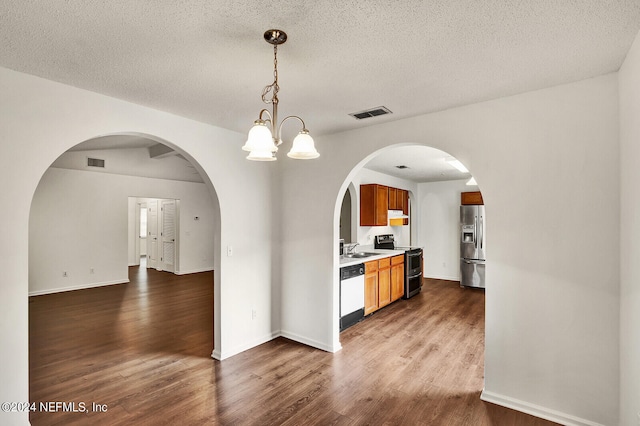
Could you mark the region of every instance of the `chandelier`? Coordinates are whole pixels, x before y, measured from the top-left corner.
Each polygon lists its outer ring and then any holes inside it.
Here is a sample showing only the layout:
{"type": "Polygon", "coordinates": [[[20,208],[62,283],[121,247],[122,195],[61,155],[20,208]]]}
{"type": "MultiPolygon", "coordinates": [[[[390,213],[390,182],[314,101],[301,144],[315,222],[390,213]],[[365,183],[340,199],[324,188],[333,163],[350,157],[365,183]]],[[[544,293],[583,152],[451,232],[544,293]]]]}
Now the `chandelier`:
{"type": "Polygon", "coordinates": [[[275,161],[278,146],[282,144],[281,135],[282,124],[291,119],[297,119],[303,127],[293,141],[292,147],[286,156],[296,159],[311,159],[318,158],[319,154],[315,148],[313,139],[306,128],[303,120],[297,116],[287,116],[278,124],[277,110],[278,106],[278,94],[279,90],[277,64],[277,47],[286,42],[287,36],[285,32],[277,29],[270,29],[264,33],[264,40],[274,46],[274,79],[273,83],[264,87],[262,94],[262,99],[264,103],[273,105],[270,113],[266,108],[261,110],[257,119],[248,134],[248,138],[242,149],[250,152],[246,159],[257,161],[275,161]]]}

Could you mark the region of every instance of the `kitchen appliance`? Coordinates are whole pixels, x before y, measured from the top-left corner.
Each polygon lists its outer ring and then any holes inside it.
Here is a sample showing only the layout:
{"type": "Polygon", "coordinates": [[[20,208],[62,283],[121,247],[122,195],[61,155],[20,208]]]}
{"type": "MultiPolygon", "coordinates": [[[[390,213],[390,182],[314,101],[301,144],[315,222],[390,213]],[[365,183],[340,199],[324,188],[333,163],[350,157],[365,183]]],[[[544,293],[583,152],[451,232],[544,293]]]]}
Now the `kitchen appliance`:
{"type": "Polygon", "coordinates": [[[485,288],[485,266],[486,254],[485,209],[484,205],[464,205],[460,207],[460,248],[461,256],[460,263],[461,277],[460,286],[469,287],[485,288]]]}
{"type": "Polygon", "coordinates": [[[395,246],[395,238],[393,234],[375,235],[374,244],[374,249],[387,249],[404,250],[404,268],[405,272],[404,293],[403,298],[407,299],[414,296],[420,292],[422,287],[423,263],[423,251],[421,247],[404,246],[395,246]]]}
{"type": "Polygon", "coordinates": [[[364,264],[360,264],[347,266],[340,268],[340,331],[342,331],[358,322],[364,318],[364,264]]]}

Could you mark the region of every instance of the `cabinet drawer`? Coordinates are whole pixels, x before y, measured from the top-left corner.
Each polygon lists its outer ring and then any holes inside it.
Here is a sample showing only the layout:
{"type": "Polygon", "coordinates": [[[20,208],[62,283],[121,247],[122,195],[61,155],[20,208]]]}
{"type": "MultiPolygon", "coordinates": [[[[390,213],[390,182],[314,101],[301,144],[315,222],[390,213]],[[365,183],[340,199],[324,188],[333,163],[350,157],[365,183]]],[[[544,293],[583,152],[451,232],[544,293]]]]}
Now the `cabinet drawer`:
{"type": "Polygon", "coordinates": [[[378,261],[370,261],[372,262],[368,262],[364,263],[365,267],[365,273],[373,272],[378,270],[378,261]]]}
{"type": "Polygon", "coordinates": [[[379,268],[383,268],[390,267],[390,259],[392,259],[388,257],[386,258],[380,259],[378,262],[378,266],[379,268]]]}
{"type": "Polygon", "coordinates": [[[403,264],[404,262],[404,255],[399,255],[391,258],[391,264],[394,265],[403,264]]]}

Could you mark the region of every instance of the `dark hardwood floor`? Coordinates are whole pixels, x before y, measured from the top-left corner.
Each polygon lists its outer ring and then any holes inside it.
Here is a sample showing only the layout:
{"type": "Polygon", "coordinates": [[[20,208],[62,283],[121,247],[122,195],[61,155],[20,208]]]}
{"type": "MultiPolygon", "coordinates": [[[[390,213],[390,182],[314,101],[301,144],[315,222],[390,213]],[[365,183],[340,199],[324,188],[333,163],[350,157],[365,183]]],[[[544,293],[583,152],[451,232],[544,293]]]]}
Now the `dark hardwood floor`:
{"type": "Polygon", "coordinates": [[[484,320],[484,292],[461,289],[456,282],[426,280],[422,293],[409,300],[401,300],[379,311],[340,334],[343,349],[334,355],[280,338],[220,362],[210,359],[213,343],[213,280],[211,272],[181,276],[134,267],[130,268],[131,283],[30,298],[30,402],[75,402],[78,410],[82,401],[89,412],[32,412],[29,419],[33,425],[155,425],[159,424],[284,425],[336,424],[357,425],[548,425],[552,423],[484,402],[478,399],[483,385],[484,320]],[[106,405],[107,412],[92,411],[93,403],[106,405]]]}

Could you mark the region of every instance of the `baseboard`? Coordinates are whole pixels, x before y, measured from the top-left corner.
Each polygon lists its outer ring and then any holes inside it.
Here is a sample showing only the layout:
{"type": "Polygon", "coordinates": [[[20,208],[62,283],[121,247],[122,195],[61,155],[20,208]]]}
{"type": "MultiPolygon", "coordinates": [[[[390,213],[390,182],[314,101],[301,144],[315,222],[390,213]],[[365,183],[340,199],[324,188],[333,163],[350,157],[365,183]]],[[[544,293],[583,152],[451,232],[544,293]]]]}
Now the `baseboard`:
{"type": "Polygon", "coordinates": [[[127,283],[131,282],[127,279],[125,280],[118,280],[86,284],[82,284],[74,286],[71,286],[60,288],[32,291],[29,292],[29,296],[36,296],[48,294],[52,294],[62,292],[78,290],[92,288],[127,283]]]}
{"type": "Polygon", "coordinates": [[[460,281],[460,277],[448,276],[436,276],[432,275],[428,276],[424,275],[424,278],[433,279],[443,280],[450,281],[454,281],[458,282],[460,281]]]}
{"type": "Polygon", "coordinates": [[[564,425],[569,426],[604,426],[604,425],[554,410],[519,400],[506,396],[483,390],[480,396],[481,400],[505,407],[564,425]]]}
{"type": "Polygon", "coordinates": [[[223,352],[216,348],[212,351],[211,358],[221,361],[265,343],[279,337],[283,337],[327,352],[334,353],[342,349],[340,344],[329,346],[317,341],[303,337],[291,332],[283,331],[278,332],[273,332],[249,343],[233,348],[232,350],[223,352]]]}
{"type": "Polygon", "coordinates": [[[337,352],[342,349],[341,345],[327,345],[321,342],[310,339],[285,330],[282,330],[279,334],[279,336],[284,337],[291,340],[328,352],[333,353],[337,352]]]}
{"type": "Polygon", "coordinates": [[[204,268],[197,269],[182,271],[176,271],[175,274],[178,275],[184,275],[197,273],[213,271],[215,269],[212,267],[206,267],[204,268]]]}
{"type": "Polygon", "coordinates": [[[231,350],[221,351],[217,348],[212,351],[211,357],[217,360],[221,361],[265,343],[274,339],[278,337],[280,333],[273,332],[256,339],[255,339],[248,343],[234,347],[231,350]]]}

